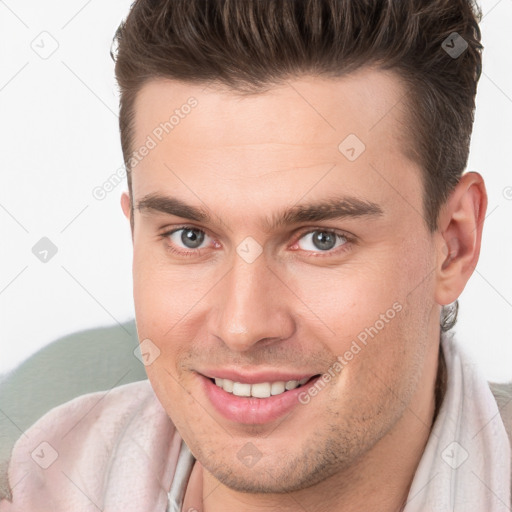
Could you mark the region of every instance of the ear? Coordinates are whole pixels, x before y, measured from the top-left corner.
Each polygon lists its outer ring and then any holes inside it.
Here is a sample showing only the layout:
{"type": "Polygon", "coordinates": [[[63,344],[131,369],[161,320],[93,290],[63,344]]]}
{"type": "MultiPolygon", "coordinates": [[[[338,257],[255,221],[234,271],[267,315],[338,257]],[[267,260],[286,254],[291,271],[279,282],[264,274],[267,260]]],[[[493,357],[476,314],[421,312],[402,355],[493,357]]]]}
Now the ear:
{"type": "Polygon", "coordinates": [[[127,219],[130,220],[131,214],[131,201],[128,192],[124,192],[121,196],[121,206],[124,214],[127,219]]]}
{"type": "Polygon", "coordinates": [[[130,222],[132,237],[132,241],[133,239],[133,227],[134,229],[133,220],[133,214],[131,204],[131,200],[129,195],[128,192],[124,192],[121,196],[121,205],[123,212],[125,216],[130,222]]]}
{"type": "Polygon", "coordinates": [[[459,297],[476,266],[479,258],[483,225],[487,206],[487,195],[483,178],[477,172],[470,172],[463,175],[442,208],[438,219],[436,284],[435,299],[438,304],[445,305],[452,303],[459,297]]]}

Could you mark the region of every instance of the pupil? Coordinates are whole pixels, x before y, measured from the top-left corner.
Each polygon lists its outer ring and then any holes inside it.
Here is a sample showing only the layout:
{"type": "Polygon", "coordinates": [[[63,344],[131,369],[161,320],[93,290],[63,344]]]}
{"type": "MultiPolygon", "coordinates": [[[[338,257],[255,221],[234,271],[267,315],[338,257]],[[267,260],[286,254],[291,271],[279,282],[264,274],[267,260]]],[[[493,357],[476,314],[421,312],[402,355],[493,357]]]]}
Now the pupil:
{"type": "Polygon", "coordinates": [[[327,250],[331,249],[335,246],[336,238],[334,234],[332,233],[318,231],[313,235],[313,240],[317,248],[327,250]]]}
{"type": "Polygon", "coordinates": [[[182,231],[181,239],[185,246],[192,248],[196,248],[201,245],[204,239],[204,233],[197,229],[190,229],[182,231]]]}

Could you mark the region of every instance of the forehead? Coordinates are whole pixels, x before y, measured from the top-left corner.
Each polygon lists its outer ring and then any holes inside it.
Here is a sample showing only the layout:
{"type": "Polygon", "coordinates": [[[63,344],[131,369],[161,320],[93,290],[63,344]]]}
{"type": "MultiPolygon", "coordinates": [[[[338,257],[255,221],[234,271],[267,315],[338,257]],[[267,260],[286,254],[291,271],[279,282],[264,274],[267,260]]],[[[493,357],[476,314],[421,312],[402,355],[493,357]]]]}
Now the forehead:
{"type": "MultiPolygon", "coordinates": [[[[376,186],[385,174],[391,188],[409,186],[417,189],[420,183],[418,170],[409,158],[404,86],[393,72],[367,68],[337,79],[305,76],[291,80],[258,94],[244,95],[222,88],[162,79],[150,81],[142,87],[135,101],[132,149],[139,154],[132,173],[132,190],[135,199],[157,191],[170,193],[179,188],[189,197],[205,195],[214,188],[221,196],[236,191],[238,196],[257,200],[273,192],[290,197],[304,195],[307,187],[314,188],[313,195],[325,193],[335,184],[354,196],[363,196],[371,188],[376,200],[383,194],[376,186]],[[321,178],[321,183],[314,185],[321,178]]],[[[393,194],[388,191],[388,202],[393,194]]]]}
{"type": "Polygon", "coordinates": [[[346,131],[358,132],[362,137],[369,136],[377,137],[383,131],[389,132],[389,128],[394,128],[393,136],[401,135],[405,112],[403,101],[407,92],[398,75],[394,72],[371,68],[364,68],[339,78],[325,78],[307,75],[286,81],[280,85],[270,86],[263,92],[251,94],[243,94],[219,85],[193,84],[164,79],[154,79],[143,85],[136,98],[134,106],[135,145],[143,142],[142,138],[154,129],[156,120],[167,121],[175,113],[180,122],[172,121],[176,129],[181,123],[187,101],[192,97],[196,99],[200,108],[193,108],[194,118],[186,123],[188,128],[193,130],[198,140],[192,141],[218,145],[226,140],[238,143],[268,142],[266,131],[271,127],[275,142],[326,142],[326,136],[335,140],[346,131]],[[296,124],[297,130],[289,131],[289,123],[296,124]],[[378,124],[381,129],[371,134],[378,124]],[[258,130],[264,127],[265,131],[258,130]]]}

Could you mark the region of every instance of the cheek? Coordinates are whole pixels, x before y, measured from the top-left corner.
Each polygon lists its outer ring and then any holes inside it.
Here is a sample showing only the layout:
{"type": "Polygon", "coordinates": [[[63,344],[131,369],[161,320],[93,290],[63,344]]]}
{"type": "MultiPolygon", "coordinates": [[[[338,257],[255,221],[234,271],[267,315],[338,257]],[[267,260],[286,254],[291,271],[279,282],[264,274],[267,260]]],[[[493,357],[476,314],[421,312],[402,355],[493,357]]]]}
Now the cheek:
{"type": "Polygon", "coordinates": [[[163,403],[168,403],[170,408],[178,407],[175,400],[165,400],[166,395],[177,397],[182,395],[183,386],[188,387],[190,382],[182,382],[183,378],[191,377],[178,365],[189,358],[191,345],[194,339],[199,337],[198,333],[206,324],[204,300],[216,279],[212,279],[200,265],[195,266],[196,270],[184,265],[171,265],[160,255],[156,255],[150,251],[135,250],[134,257],[133,287],[137,330],[140,342],[148,338],[155,345],[158,358],[150,365],[146,367],[146,372],[157,394],[163,403]]]}
{"type": "Polygon", "coordinates": [[[149,328],[158,339],[182,319],[207,291],[205,278],[198,265],[192,270],[185,265],[171,265],[159,249],[153,251],[136,249],[134,253],[133,270],[133,289],[136,314],[138,325],[149,328]]]}
{"type": "Polygon", "coordinates": [[[373,323],[397,301],[401,302],[404,297],[403,290],[408,288],[402,281],[404,277],[391,262],[393,258],[375,257],[370,259],[350,262],[337,268],[319,268],[311,267],[301,272],[295,272],[288,282],[290,286],[303,301],[310,311],[312,321],[315,314],[325,324],[326,333],[329,337],[335,333],[336,337],[343,336],[347,333],[354,334],[354,330],[361,329],[373,323]]]}
{"type": "Polygon", "coordinates": [[[307,333],[313,339],[323,339],[333,354],[347,356],[353,369],[365,360],[376,365],[396,366],[401,361],[414,358],[415,344],[422,343],[418,336],[418,331],[426,333],[433,303],[433,274],[432,261],[428,244],[415,242],[409,246],[405,239],[372,251],[367,251],[339,268],[313,268],[307,273],[294,272],[291,286],[304,301],[311,312],[304,324],[306,331],[314,325],[320,327],[307,333]]]}

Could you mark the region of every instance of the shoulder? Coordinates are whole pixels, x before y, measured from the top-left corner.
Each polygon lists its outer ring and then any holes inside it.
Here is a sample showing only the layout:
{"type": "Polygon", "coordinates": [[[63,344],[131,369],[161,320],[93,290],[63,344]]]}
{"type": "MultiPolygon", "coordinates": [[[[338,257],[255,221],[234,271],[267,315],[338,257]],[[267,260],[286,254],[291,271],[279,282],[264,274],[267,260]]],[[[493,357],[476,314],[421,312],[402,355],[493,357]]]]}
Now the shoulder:
{"type": "MultiPolygon", "coordinates": [[[[105,444],[115,439],[120,431],[135,413],[141,409],[157,407],[157,401],[148,380],[128,384],[103,391],[88,393],[75,398],[50,410],[31,426],[19,439],[14,447],[12,457],[19,455],[21,450],[34,448],[34,440],[44,439],[49,444],[53,440],[57,446],[65,445],[65,440],[90,435],[92,431],[101,431],[105,444]]],[[[77,446],[76,450],[82,449],[77,446]]]]}
{"type": "MultiPolygon", "coordinates": [[[[169,464],[174,463],[182,441],[154,393],[149,382],[145,380],[117,387],[107,391],[90,393],[76,398],[49,411],[22,435],[13,448],[8,472],[9,488],[8,498],[19,507],[12,510],[35,509],[35,502],[43,511],[41,504],[45,503],[55,510],[61,510],[55,503],[73,503],[76,509],[89,510],[86,506],[82,507],[79,488],[86,486],[89,503],[107,503],[113,496],[122,501],[122,497],[118,496],[121,488],[128,489],[130,485],[150,485],[144,479],[160,474],[163,478],[158,480],[164,487],[168,485],[165,475],[169,474],[169,464]],[[109,488],[104,487],[107,480],[111,484],[109,488]]],[[[161,500],[160,489],[153,489],[155,497],[161,500]]]]}

